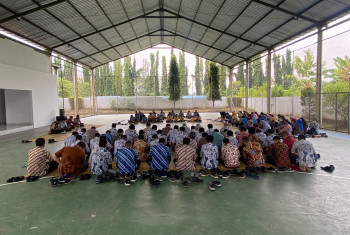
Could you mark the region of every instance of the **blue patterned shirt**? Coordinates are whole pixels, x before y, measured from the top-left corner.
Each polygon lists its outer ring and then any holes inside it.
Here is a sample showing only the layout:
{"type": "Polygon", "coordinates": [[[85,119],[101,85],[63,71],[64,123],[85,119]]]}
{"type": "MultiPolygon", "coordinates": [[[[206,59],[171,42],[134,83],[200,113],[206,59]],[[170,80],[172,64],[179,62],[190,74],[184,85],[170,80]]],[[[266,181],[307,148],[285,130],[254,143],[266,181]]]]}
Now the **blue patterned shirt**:
{"type": "Polygon", "coordinates": [[[149,155],[150,156],[152,157],[152,161],[150,166],[153,171],[164,171],[168,169],[169,167],[169,161],[171,158],[171,153],[169,147],[168,147],[163,144],[159,144],[152,147],[151,147],[149,155]]]}
{"type": "Polygon", "coordinates": [[[108,169],[108,165],[112,164],[112,156],[110,152],[105,148],[101,147],[96,147],[91,153],[90,160],[91,158],[91,170],[92,174],[100,175],[106,173],[108,169]]]}
{"type": "Polygon", "coordinates": [[[133,149],[129,147],[127,147],[122,149],[117,152],[115,160],[116,160],[118,167],[118,172],[121,174],[131,174],[135,173],[136,165],[136,160],[138,160],[138,156],[137,152],[133,149]]]}

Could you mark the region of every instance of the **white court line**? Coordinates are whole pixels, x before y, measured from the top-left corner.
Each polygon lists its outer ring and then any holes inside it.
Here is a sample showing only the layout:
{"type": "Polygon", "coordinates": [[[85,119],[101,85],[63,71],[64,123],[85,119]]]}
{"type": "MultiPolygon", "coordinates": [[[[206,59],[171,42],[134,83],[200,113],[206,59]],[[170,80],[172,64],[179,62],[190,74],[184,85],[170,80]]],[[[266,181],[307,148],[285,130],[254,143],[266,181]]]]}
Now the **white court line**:
{"type": "MultiPolygon", "coordinates": [[[[24,180],[16,182],[7,183],[3,184],[0,184],[0,188],[2,186],[4,186],[20,183],[27,182],[25,178],[24,180]]],[[[44,177],[40,177],[38,180],[49,178],[56,177],[54,176],[48,176],[44,177]]]]}

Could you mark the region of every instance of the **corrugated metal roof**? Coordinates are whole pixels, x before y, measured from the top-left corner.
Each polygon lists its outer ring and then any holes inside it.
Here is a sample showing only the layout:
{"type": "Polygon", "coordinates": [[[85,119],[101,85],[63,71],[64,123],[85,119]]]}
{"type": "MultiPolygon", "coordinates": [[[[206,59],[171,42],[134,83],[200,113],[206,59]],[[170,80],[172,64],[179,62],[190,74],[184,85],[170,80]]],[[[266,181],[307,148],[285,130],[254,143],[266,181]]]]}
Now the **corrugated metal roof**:
{"type": "Polygon", "coordinates": [[[123,57],[158,44],[163,43],[225,65],[232,66],[275,47],[322,25],[336,19],[350,11],[350,1],[340,0],[305,0],[301,1],[289,0],[112,0],[0,0],[0,27],[16,35],[43,46],[49,51],[54,51],[92,68],[123,57]]]}

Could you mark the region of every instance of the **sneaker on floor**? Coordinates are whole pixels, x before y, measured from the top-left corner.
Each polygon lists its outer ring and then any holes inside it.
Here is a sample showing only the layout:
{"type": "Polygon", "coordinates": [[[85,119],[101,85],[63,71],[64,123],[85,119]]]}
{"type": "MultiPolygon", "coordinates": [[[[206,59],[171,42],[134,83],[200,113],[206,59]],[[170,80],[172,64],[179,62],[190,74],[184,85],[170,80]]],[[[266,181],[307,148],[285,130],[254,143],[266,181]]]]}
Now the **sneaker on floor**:
{"type": "Polygon", "coordinates": [[[207,176],[211,174],[210,170],[205,169],[201,169],[203,170],[200,170],[200,176],[204,176],[202,177],[207,176]]]}
{"type": "Polygon", "coordinates": [[[194,183],[203,183],[203,180],[198,177],[194,177],[196,176],[192,177],[192,180],[190,180],[194,183]]]}
{"type": "Polygon", "coordinates": [[[230,177],[230,173],[228,171],[224,171],[222,174],[222,177],[220,178],[226,179],[230,177]]]}
{"type": "Polygon", "coordinates": [[[221,187],[221,182],[219,181],[211,181],[209,182],[216,185],[216,187],[221,187]]]}
{"type": "Polygon", "coordinates": [[[96,180],[96,184],[99,184],[104,182],[104,179],[102,175],[98,175],[96,180]]]}
{"type": "Polygon", "coordinates": [[[321,167],[322,171],[323,170],[330,173],[334,171],[335,169],[336,168],[332,165],[324,167],[321,167]]]}
{"type": "Polygon", "coordinates": [[[183,180],[182,182],[181,180],[181,185],[186,188],[190,187],[189,186],[189,182],[185,180],[183,180]]]}
{"type": "Polygon", "coordinates": [[[138,178],[136,174],[134,174],[130,179],[130,180],[132,183],[136,182],[138,178]]]}
{"type": "Polygon", "coordinates": [[[131,184],[131,180],[130,179],[126,179],[124,183],[125,186],[130,186],[131,184]]]}
{"type": "Polygon", "coordinates": [[[217,186],[213,183],[210,182],[209,184],[209,188],[211,191],[215,191],[217,186]]]}
{"type": "Polygon", "coordinates": [[[216,179],[219,178],[219,175],[216,169],[211,169],[210,172],[212,177],[216,179]]]}
{"type": "Polygon", "coordinates": [[[120,184],[124,184],[125,180],[122,178],[117,178],[117,182],[120,184]]]}

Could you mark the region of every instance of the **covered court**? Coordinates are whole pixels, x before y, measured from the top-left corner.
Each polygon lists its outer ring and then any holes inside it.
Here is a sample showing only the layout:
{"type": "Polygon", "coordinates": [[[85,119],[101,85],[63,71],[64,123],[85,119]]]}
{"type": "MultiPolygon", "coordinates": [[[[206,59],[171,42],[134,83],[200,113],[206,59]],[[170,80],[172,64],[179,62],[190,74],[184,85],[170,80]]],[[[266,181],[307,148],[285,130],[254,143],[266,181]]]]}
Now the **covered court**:
{"type": "MultiPolygon", "coordinates": [[[[117,0],[0,0],[0,216],[0,234],[178,234],[348,234],[350,229],[348,187],[350,181],[348,165],[349,135],[333,131],[338,130],[349,133],[350,96],[348,91],[336,92],[334,102],[326,103],[327,94],[323,92],[323,38],[324,31],[347,21],[350,10],[350,2],[343,0],[310,0],[304,1],[282,0],[117,0]],[[69,115],[83,114],[82,122],[89,126],[96,125],[101,134],[107,131],[113,123],[127,121],[131,114],[151,103],[168,110],[174,108],[165,102],[167,96],[138,97],[137,88],[134,95],[129,97],[116,96],[132,109],[118,110],[118,99],[113,114],[105,115],[100,109],[103,100],[108,103],[108,97],[97,97],[95,77],[99,67],[160,44],[169,46],[227,67],[228,72],[227,107],[216,101],[217,109],[204,106],[200,109],[213,112],[201,113],[203,119],[202,126],[212,122],[216,128],[222,128],[222,123],[213,121],[218,118],[220,109],[231,111],[245,110],[278,114],[276,97],[273,92],[276,82],[273,78],[274,68],[273,54],[304,38],[317,37],[313,86],[315,90],[314,96],[307,101],[309,119],[317,118],[321,125],[324,120],[328,138],[315,138],[309,139],[321,157],[312,173],[297,172],[261,173],[259,179],[221,179],[222,186],[212,193],[207,187],[211,176],[203,177],[204,184],[191,184],[189,188],[165,180],[159,188],[150,187],[148,181],[138,181],[129,188],[114,182],[95,184],[96,176],[86,181],[73,180],[70,184],[59,187],[50,187],[50,176],[44,177],[35,182],[24,182],[6,183],[7,178],[27,173],[28,151],[34,147],[34,143],[22,144],[21,140],[32,140],[47,135],[49,126],[69,104],[69,115]],[[264,97],[252,98],[250,92],[250,65],[263,57],[266,84],[264,97]],[[64,68],[53,63],[58,58],[71,67],[72,97],[64,97],[63,79],[59,77],[64,68]],[[240,106],[234,93],[239,66],[244,66],[244,96],[239,97],[240,106]],[[87,89],[80,85],[79,79],[84,70],[88,73],[87,89]],[[322,171],[319,167],[332,164],[337,168],[332,174],[322,171]],[[330,118],[326,111],[331,106],[337,107],[330,118]],[[82,101],[80,93],[83,89],[89,93],[82,101]],[[335,122],[330,126],[326,121],[330,119],[335,122]],[[260,101],[258,109],[252,102],[260,101]]],[[[176,102],[193,111],[197,108],[193,95],[176,102]]],[[[63,147],[63,140],[44,146],[53,154],[63,147]]],[[[294,97],[290,100],[281,98],[280,108],[294,102],[294,97]]],[[[197,103],[205,103],[207,99],[199,96],[197,103]]],[[[145,124],[136,124],[136,130],[143,129],[145,124]]]]}

